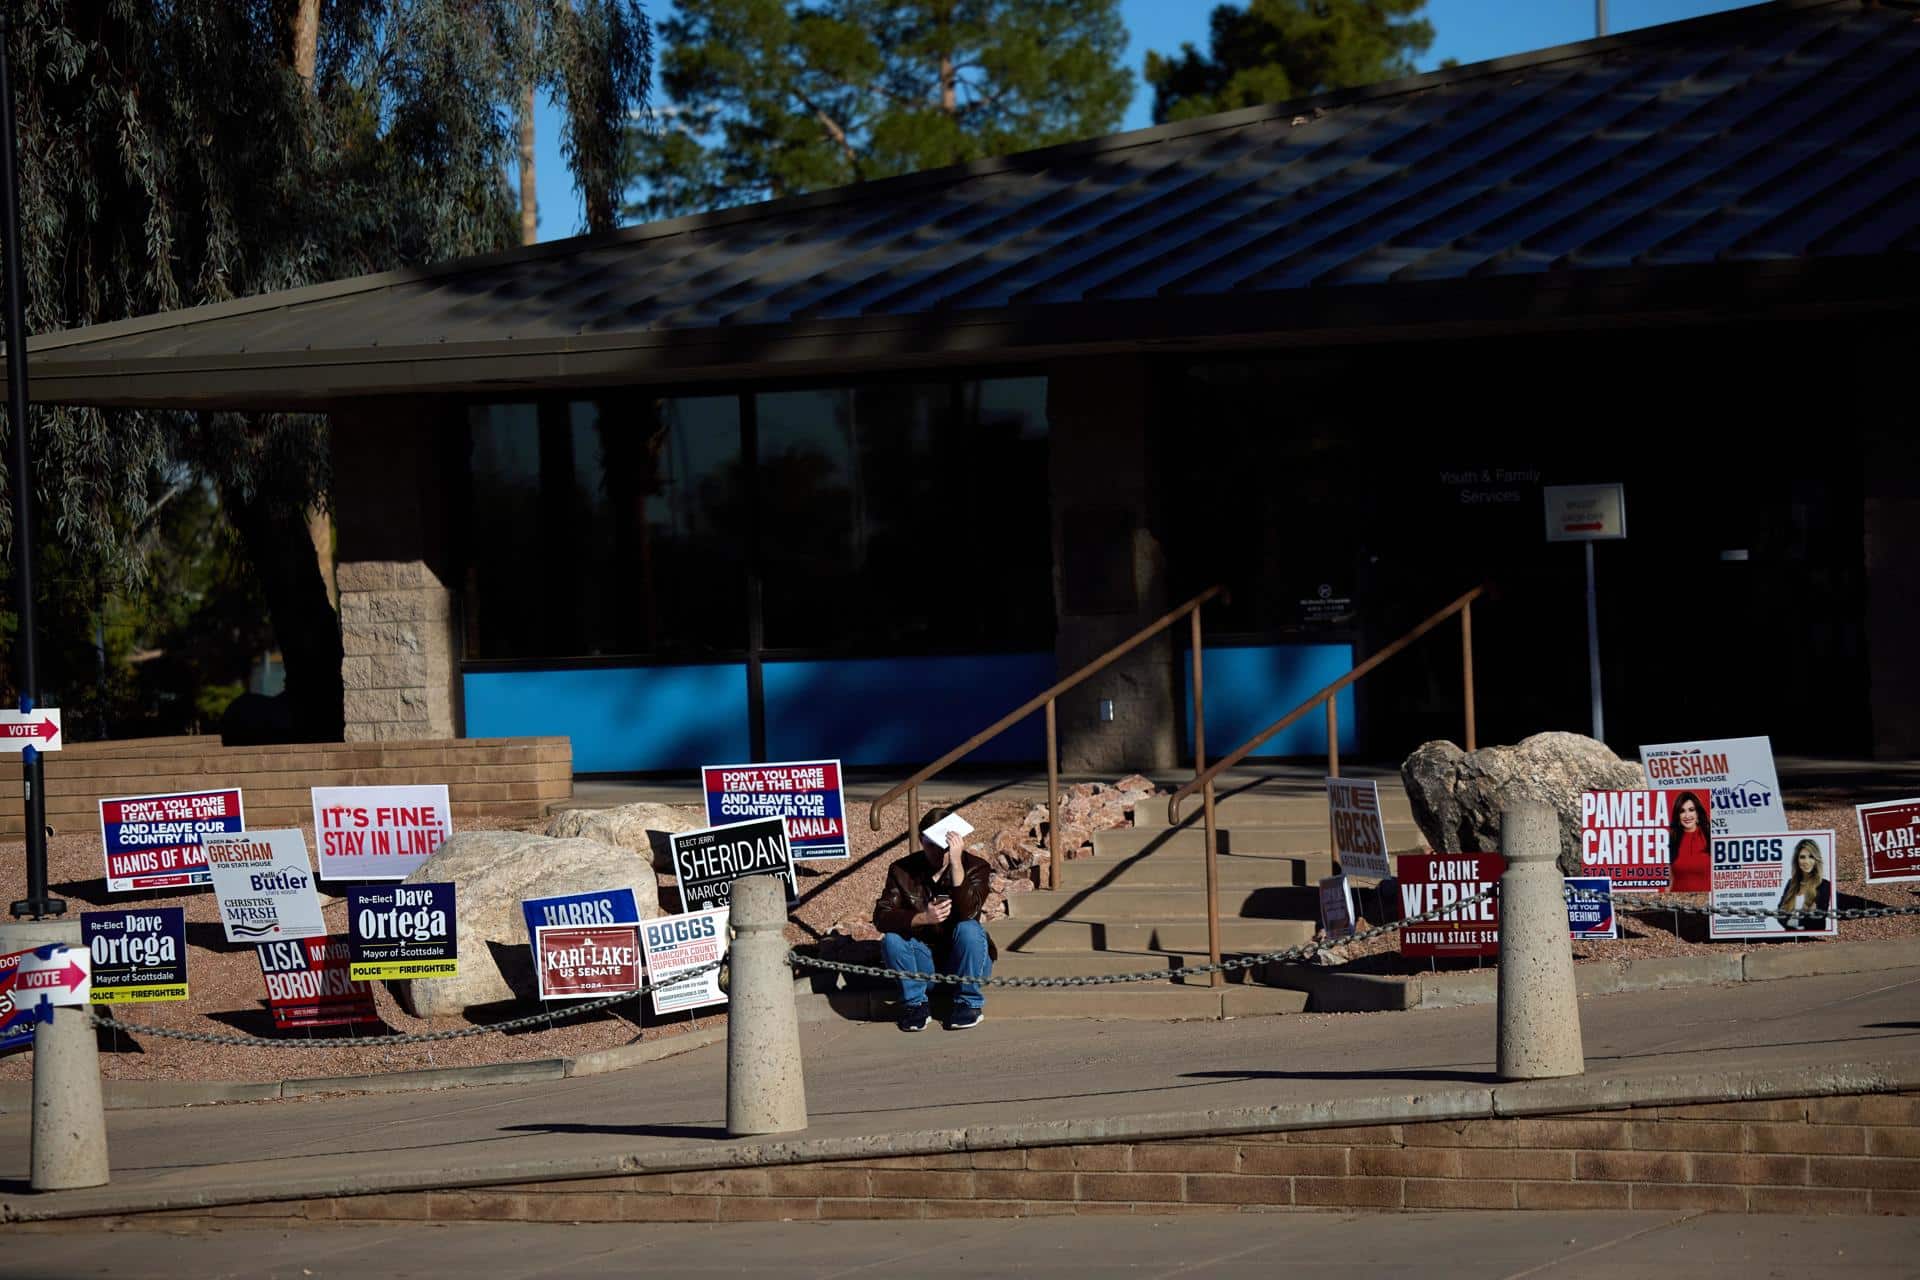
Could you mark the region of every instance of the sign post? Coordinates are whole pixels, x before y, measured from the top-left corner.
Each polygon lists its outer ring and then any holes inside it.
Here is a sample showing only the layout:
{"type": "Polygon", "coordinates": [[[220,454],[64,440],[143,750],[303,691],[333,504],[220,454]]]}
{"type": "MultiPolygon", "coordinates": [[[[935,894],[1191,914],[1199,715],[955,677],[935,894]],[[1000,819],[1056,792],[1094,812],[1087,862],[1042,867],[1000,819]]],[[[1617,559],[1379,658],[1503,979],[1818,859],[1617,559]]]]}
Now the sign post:
{"type": "Polygon", "coordinates": [[[1584,542],[1588,631],[1588,660],[1591,697],[1592,738],[1605,742],[1597,611],[1597,598],[1594,542],[1600,540],[1622,540],[1627,536],[1623,486],[1619,484],[1548,486],[1544,487],[1548,542],[1575,541],[1584,542]]]}

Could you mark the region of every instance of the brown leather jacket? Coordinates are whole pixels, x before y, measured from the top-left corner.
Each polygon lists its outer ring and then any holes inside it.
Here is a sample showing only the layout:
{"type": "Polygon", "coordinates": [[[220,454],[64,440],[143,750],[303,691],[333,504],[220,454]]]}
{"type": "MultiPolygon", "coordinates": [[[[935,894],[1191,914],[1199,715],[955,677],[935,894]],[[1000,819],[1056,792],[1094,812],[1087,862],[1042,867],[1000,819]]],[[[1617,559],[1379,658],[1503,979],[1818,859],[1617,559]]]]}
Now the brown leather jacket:
{"type": "MultiPolygon", "coordinates": [[[[916,851],[894,861],[888,870],[885,886],[874,907],[873,923],[880,931],[916,938],[933,948],[937,963],[943,961],[951,940],[951,928],[958,921],[976,919],[989,894],[990,864],[970,853],[963,853],[963,882],[957,886],[947,885],[943,864],[932,868],[923,852],[916,851]],[[933,897],[943,894],[952,896],[952,910],[943,925],[911,926],[911,918],[924,910],[933,897]],[[941,881],[936,887],[932,878],[935,871],[941,871],[941,881]]],[[[989,955],[998,955],[989,936],[989,955]]]]}

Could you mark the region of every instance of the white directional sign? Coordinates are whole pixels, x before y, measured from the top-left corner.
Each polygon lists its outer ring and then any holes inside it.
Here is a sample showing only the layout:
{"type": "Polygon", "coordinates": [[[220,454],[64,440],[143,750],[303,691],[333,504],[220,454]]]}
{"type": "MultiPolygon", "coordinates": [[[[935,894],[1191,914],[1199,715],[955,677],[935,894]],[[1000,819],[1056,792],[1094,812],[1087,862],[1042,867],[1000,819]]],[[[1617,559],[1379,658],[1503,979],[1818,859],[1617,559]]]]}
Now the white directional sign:
{"type": "Polygon", "coordinates": [[[87,949],[55,944],[18,954],[10,990],[16,1004],[31,1006],[43,995],[55,1006],[83,1005],[90,1002],[91,954],[87,949]]]}
{"type": "Polygon", "coordinates": [[[23,747],[31,745],[42,751],[60,750],[63,744],[60,709],[46,708],[27,713],[15,711],[0,711],[0,751],[20,751],[23,747]]]}

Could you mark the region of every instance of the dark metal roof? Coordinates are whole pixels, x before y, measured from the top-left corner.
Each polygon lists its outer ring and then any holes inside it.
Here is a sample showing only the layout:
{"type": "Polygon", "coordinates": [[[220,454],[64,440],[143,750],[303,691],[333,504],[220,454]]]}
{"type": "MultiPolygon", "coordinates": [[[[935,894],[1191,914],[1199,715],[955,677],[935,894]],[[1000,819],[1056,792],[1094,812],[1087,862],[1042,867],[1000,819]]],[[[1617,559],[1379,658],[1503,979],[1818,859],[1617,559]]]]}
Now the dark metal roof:
{"type": "Polygon", "coordinates": [[[33,342],[34,398],[102,403],[280,405],[422,389],[478,389],[550,382],[647,381],[1043,354],[1185,339],[1224,342],[1485,319],[1680,310],[1731,295],[1811,302],[1840,293],[1885,294],[1891,261],[1904,299],[1920,236],[1920,27],[1913,10],[1835,1],[1766,5],[1272,108],[1261,108],[802,198],[44,337],[33,342]]]}

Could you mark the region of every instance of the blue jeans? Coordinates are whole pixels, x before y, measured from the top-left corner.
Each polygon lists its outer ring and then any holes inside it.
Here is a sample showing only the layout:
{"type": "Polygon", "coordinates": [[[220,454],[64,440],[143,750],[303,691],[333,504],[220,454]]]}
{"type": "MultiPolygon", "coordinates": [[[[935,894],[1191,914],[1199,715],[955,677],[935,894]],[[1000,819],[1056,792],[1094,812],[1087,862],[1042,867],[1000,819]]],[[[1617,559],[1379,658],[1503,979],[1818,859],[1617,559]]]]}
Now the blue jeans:
{"type": "MultiPolygon", "coordinates": [[[[937,971],[972,977],[990,976],[991,966],[986,929],[976,920],[961,920],[953,926],[950,954],[943,967],[937,969],[929,945],[915,938],[889,933],[881,937],[886,967],[898,970],[922,972],[937,971]]],[[[977,983],[958,984],[954,998],[954,1008],[979,1009],[984,1007],[984,997],[977,983]]],[[[907,1005],[924,1004],[927,998],[927,984],[918,980],[900,979],[901,997],[907,1005]]]]}

